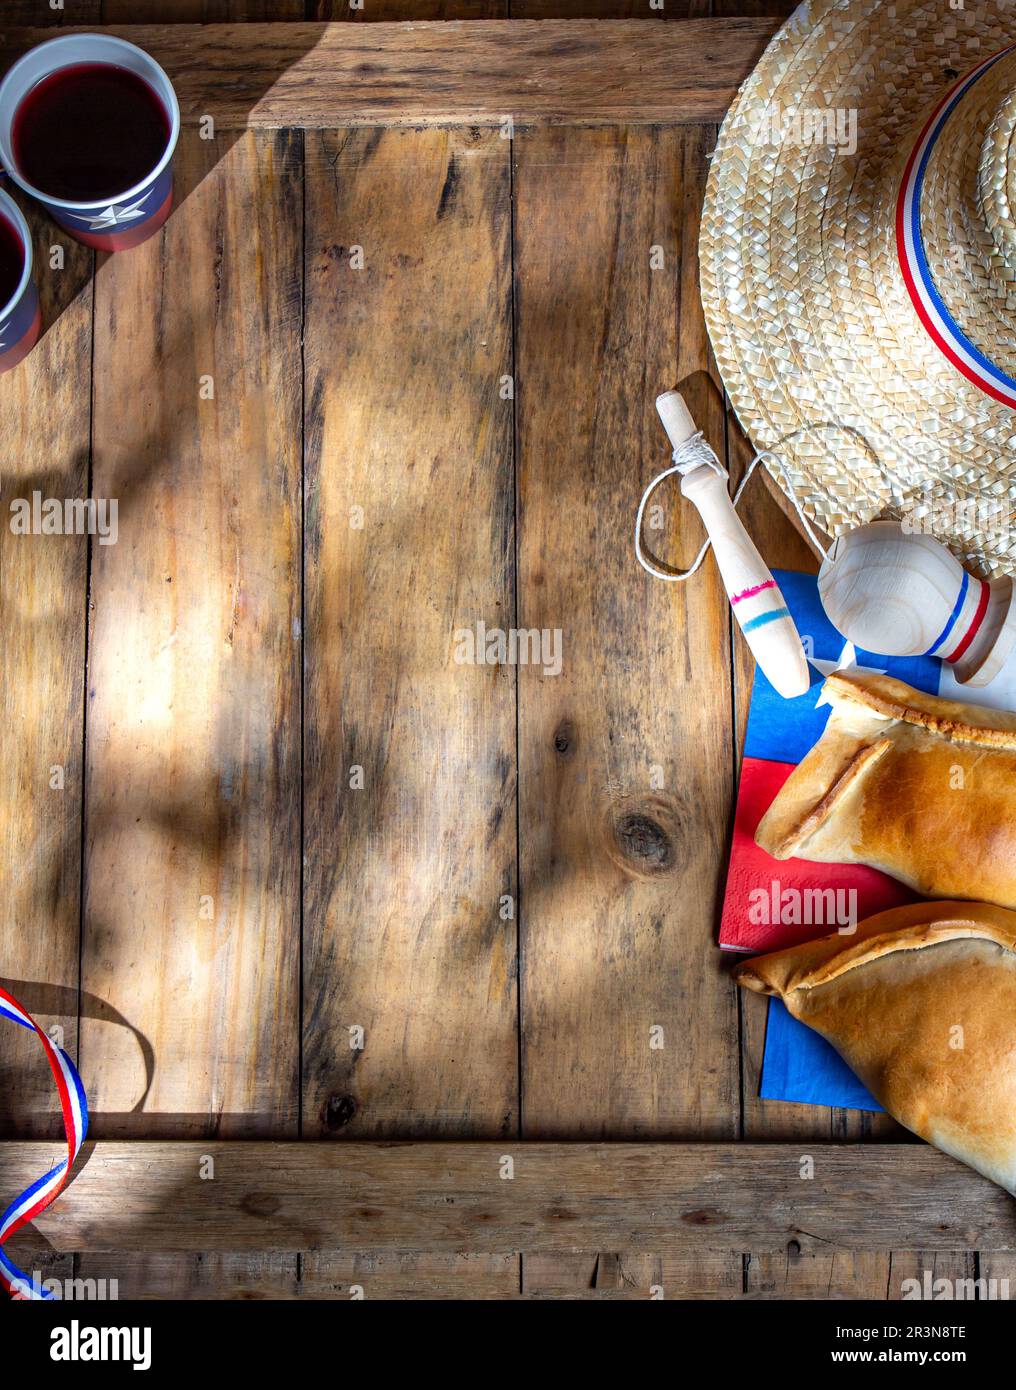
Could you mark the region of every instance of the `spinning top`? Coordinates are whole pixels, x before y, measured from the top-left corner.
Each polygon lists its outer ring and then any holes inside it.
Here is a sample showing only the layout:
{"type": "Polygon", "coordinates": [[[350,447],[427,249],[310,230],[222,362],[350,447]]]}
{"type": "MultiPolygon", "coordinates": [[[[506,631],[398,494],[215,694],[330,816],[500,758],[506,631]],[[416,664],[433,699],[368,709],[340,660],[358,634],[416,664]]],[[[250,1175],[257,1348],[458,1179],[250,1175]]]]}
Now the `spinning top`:
{"type": "Polygon", "coordinates": [[[1011,577],[985,581],[969,575],[945,546],[929,535],[905,533],[899,522],[876,521],[843,534],[834,541],[821,568],[817,585],[826,614],[839,633],[862,649],[885,655],[933,655],[954,665],[957,681],[975,686],[987,685],[1003,666],[1016,641],[1016,608],[1011,577]]]}

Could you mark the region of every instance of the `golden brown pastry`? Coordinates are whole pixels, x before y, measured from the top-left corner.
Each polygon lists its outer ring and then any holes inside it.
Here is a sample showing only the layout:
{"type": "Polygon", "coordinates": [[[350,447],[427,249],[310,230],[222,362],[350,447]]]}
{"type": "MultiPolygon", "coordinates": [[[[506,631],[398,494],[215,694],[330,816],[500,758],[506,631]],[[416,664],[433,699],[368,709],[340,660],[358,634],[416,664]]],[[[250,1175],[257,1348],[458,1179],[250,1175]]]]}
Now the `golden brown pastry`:
{"type": "Polygon", "coordinates": [[[833,706],[824,734],[788,780],[759,825],[755,841],[778,860],[793,857],[822,862],[863,863],[884,871],[929,897],[980,899],[1016,909],[1016,714],[970,706],[930,696],[885,676],[838,672],[828,678],[823,692],[833,706]]]}
{"type": "Polygon", "coordinates": [[[742,987],[782,998],[791,1013],[827,1038],[890,1114],[908,1128],[1016,1194],[1016,914],[992,905],[955,902],[907,904],[865,920],[852,935],[836,934],[742,963],[733,974],[742,987]]]}

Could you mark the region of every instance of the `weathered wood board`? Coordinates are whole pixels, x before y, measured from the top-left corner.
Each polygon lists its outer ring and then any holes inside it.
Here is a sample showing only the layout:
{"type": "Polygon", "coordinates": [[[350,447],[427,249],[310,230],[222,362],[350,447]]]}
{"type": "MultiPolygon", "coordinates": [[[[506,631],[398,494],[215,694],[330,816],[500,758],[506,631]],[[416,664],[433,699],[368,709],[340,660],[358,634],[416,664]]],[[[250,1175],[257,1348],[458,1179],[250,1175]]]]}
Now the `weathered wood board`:
{"type": "MultiPolygon", "coordinates": [[[[802,1180],[799,1149],[796,1145],[615,1143],[433,1143],[223,1142],[205,1139],[198,1142],[104,1142],[92,1147],[70,1192],[36,1220],[37,1231],[58,1251],[425,1251],[434,1254],[651,1250],[661,1257],[705,1250],[784,1252],[788,1241],[805,1233],[813,1240],[856,1252],[899,1249],[1016,1251],[1016,1216],[1008,1193],[926,1145],[830,1145],[815,1151],[814,1177],[802,1180]],[[215,1181],[199,1177],[211,1159],[215,1181]]],[[[57,1144],[0,1144],[0,1155],[13,1183],[43,1171],[57,1144]]]]}
{"type": "Polygon", "coordinates": [[[515,686],[512,669],[466,661],[455,633],[507,625],[512,605],[513,551],[512,404],[500,387],[511,375],[508,143],[491,131],[307,133],[307,372],[304,1017],[304,1131],[307,1135],[488,1137],[517,1132],[515,686]]]}
{"type": "Polygon", "coordinates": [[[297,1108],[300,833],[300,518],[301,135],[247,133],[227,152],[192,132],[178,151],[181,203],[162,236],[102,264],[95,279],[94,493],[119,500],[118,543],[92,546],[82,987],[122,1015],[152,1046],[151,1066],[130,1031],[87,1016],[82,1025],[82,1074],[92,1106],[93,1135],[296,1134],[297,1108]]]}
{"type": "MultiPolygon", "coordinates": [[[[372,24],[128,25],[110,30],[154,53],[174,82],[185,122],[211,114],[220,128],[249,126],[323,128],[358,125],[480,124],[500,128],[505,121],[603,125],[625,122],[688,124],[719,120],[760,55],[776,24],[767,19],[690,20],[684,25],[661,25],[649,20],[488,21],[372,24]]],[[[47,33],[0,28],[0,60],[5,64],[47,33]]]]}
{"type": "Polygon", "coordinates": [[[737,1127],[736,1004],[712,942],[731,777],[727,679],[728,608],[713,574],[681,591],[653,583],[633,566],[630,526],[644,482],[660,467],[666,444],[646,381],[663,387],[705,364],[704,330],[691,312],[679,320],[682,289],[694,276],[694,223],[684,239],[685,213],[700,200],[704,167],[700,131],[528,131],[516,140],[519,524],[518,624],[541,633],[552,662],[519,666],[520,848],[522,866],[524,1131],[527,1137],[734,1136],[737,1127]],[[705,1067],[688,1067],[689,1056],[712,1059],[705,1067]],[[713,669],[708,691],[695,673],[713,669]]]}
{"type": "Polygon", "coordinates": [[[743,1295],[743,1257],[727,1251],[704,1249],[661,1256],[635,1253],[579,1253],[523,1254],[523,1294],[536,1299],[660,1300],[675,1299],[736,1299],[743,1295]]]}
{"type": "Polygon", "coordinates": [[[515,1253],[475,1254],[464,1252],[421,1253],[411,1252],[362,1252],[316,1251],[305,1254],[301,1259],[300,1295],[311,1299],[368,1299],[485,1300],[506,1301],[518,1296],[520,1289],[520,1257],[515,1253]]]}
{"type": "MultiPolygon", "coordinates": [[[[0,381],[0,632],[3,644],[0,689],[0,973],[19,999],[73,1056],[77,1051],[84,678],[89,537],[75,534],[15,534],[13,505],[87,496],[89,478],[92,292],[93,256],[29,208],[34,234],[34,257],[43,318],[43,336],[32,354],[0,381]]],[[[4,1098],[4,1134],[43,1138],[60,1133],[59,1107],[35,1038],[6,1024],[0,1045],[0,1093],[4,1098]]]]}

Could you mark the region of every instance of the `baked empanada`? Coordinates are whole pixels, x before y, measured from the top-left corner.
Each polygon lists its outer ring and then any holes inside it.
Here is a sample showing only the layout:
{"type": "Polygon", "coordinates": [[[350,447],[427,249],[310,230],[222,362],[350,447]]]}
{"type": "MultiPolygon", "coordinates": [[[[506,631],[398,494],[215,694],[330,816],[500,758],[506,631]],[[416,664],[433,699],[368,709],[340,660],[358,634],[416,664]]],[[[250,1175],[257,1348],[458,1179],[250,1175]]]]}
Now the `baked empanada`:
{"type": "Polygon", "coordinates": [[[819,862],[862,863],[884,871],[929,897],[983,900],[1016,909],[1016,714],[945,701],[883,676],[838,672],[827,678],[823,691],[833,708],[823,736],[790,777],[757,828],[756,843],[777,859],[796,857],[819,862]]]}
{"type": "Polygon", "coordinates": [[[994,906],[954,901],[905,905],[865,920],[852,935],[836,934],[742,963],[733,973],[740,986],[782,998],[791,1014],[826,1037],[880,1102],[901,1124],[1016,1194],[1016,914],[994,906]]]}

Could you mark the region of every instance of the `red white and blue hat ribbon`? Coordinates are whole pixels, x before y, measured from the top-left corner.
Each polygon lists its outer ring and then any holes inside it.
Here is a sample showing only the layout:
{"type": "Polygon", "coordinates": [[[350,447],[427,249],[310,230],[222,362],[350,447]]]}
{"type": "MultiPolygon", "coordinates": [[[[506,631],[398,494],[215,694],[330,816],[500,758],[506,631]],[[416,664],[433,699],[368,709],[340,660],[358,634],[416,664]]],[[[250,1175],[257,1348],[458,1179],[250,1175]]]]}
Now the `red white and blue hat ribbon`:
{"type": "Polygon", "coordinates": [[[974,85],[998,62],[1016,49],[1016,45],[1010,45],[981,62],[950,87],[926,122],[908,160],[897,201],[896,212],[896,240],[898,257],[904,281],[915,309],[929,335],[947,358],[967,379],[1001,403],[1016,409],[1016,380],[1002,371],[981,352],[962,331],[948,310],[936,287],[928,264],[920,223],[921,196],[925,175],[932,152],[953,111],[974,85]]]}
{"type": "Polygon", "coordinates": [[[66,1051],[55,1046],[31,1016],[7,991],[0,987],[0,1016],[34,1032],[41,1043],[54,1078],[59,1096],[67,1141],[67,1156],[15,1198],[0,1218],[0,1285],[16,1299],[33,1301],[53,1299],[56,1295],[44,1289],[15,1266],[2,1249],[4,1242],[20,1228],[35,1218],[52,1203],[68,1181],[69,1174],[86,1135],[88,1123],[87,1101],[78,1072],[66,1051]]]}

